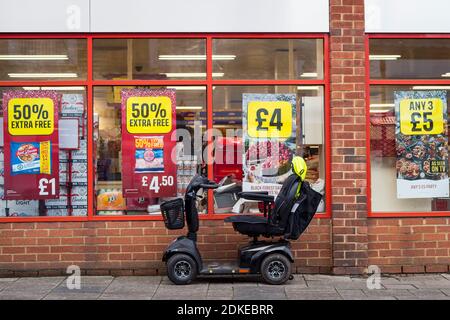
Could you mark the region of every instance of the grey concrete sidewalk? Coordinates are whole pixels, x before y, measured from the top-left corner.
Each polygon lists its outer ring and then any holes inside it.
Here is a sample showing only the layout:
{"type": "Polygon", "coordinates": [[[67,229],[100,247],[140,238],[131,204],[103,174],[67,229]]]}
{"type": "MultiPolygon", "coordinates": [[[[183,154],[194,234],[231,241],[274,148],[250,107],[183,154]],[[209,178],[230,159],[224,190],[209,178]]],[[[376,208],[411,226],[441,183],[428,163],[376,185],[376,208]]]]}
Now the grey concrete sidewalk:
{"type": "Polygon", "coordinates": [[[399,276],[381,276],[380,289],[369,289],[367,285],[367,279],[362,277],[315,275],[296,275],[293,280],[282,286],[272,286],[261,283],[257,278],[230,278],[226,279],[210,278],[202,278],[187,286],[175,286],[166,277],[154,276],[113,277],[109,276],[81,276],[81,289],[68,289],[66,278],[62,277],[18,278],[0,278],[0,300],[9,299],[120,299],[137,300],[162,299],[166,300],[189,299],[223,299],[227,300],[236,299],[261,300],[287,299],[300,300],[337,299],[341,300],[380,299],[384,300],[421,299],[441,299],[450,300],[450,274],[399,276]]]}

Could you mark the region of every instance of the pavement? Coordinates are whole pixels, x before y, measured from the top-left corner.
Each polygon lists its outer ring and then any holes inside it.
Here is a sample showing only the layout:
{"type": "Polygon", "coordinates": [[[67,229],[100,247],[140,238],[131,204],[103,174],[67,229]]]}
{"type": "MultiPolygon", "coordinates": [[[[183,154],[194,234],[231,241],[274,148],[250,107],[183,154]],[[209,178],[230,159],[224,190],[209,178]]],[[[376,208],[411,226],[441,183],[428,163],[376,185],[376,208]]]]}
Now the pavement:
{"type": "Polygon", "coordinates": [[[201,300],[205,299],[226,300],[332,300],[450,300],[450,274],[428,274],[393,276],[380,276],[378,288],[369,289],[374,283],[371,278],[343,276],[321,275],[304,275],[296,274],[293,280],[289,281],[284,285],[273,286],[262,283],[258,278],[201,278],[189,285],[181,287],[172,284],[167,277],[159,276],[126,276],[121,277],[105,276],[81,276],[80,289],[68,289],[66,277],[8,278],[0,278],[0,300],[78,300],[82,299],[87,300],[201,300]]]}

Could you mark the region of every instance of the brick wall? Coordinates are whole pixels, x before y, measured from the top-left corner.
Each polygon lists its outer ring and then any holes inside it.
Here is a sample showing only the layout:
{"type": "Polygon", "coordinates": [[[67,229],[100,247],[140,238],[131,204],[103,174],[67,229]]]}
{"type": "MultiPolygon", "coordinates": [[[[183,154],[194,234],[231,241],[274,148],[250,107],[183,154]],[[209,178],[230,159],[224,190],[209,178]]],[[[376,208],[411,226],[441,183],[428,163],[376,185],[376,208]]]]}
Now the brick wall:
{"type": "MultiPolygon", "coordinates": [[[[80,266],[84,274],[106,274],[121,275],[164,274],[166,269],[161,261],[162,253],[171,240],[182,232],[167,231],[162,222],[142,221],[133,222],[63,222],[41,223],[0,223],[0,276],[14,276],[57,275],[63,274],[68,266],[74,264],[80,266]]],[[[315,219],[300,239],[292,244],[297,272],[322,273],[329,273],[331,268],[330,223],[329,219],[315,219]]],[[[248,238],[240,235],[233,230],[230,224],[226,224],[222,221],[202,221],[198,239],[199,247],[205,260],[235,260],[238,246],[246,242],[248,238]]]]}
{"type": "Polygon", "coordinates": [[[379,266],[384,273],[412,273],[435,272],[448,272],[450,264],[450,218],[385,218],[381,219],[370,219],[368,231],[369,235],[369,263],[379,266]]]}
{"type": "Polygon", "coordinates": [[[333,269],[334,273],[363,273],[367,265],[367,220],[366,189],[365,92],[364,4],[364,0],[330,0],[330,55],[331,95],[331,151],[332,173],[332,215],[333,269]]]}

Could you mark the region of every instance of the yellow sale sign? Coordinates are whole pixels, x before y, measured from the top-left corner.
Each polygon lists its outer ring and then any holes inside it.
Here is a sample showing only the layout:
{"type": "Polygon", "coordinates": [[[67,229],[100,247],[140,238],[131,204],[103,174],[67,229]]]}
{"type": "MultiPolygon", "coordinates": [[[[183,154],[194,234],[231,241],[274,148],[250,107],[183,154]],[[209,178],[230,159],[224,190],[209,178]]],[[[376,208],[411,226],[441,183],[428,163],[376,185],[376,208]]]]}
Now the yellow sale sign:
{"type": "Polygon", "coordinates": [[[292,106],[290,102],[284,101],[251,101],[248,103],[247,128],[249,137],[256,138],[287,138],[292,136],[292,106]]]}
{"type": "Polygon", "coordinates": [[[436,98],[426,98],[424,99],[405,99],[400,101],[400,107],[399,111],[400,119],[400,130],[403,135],[434,135],[444,133],[444,123],[443,104],[442,99],[436,98]]]}
{"type": "Polygon", "coordinates": [[[171,98],[164,96],[150,96],[146,97],[142,96],[136,96],[134,97],[128,97],[126,104],[126,127],[128,132],[134,134],[162,134],[172,132],[172,111],[171,98]]]}
{"type": "Polygon", "coordinates": [[[52,99],[48,98],[11,98],[8,103],[8,132],[13,136],[51,135],[53,132],[55,127],[54,116],[54,104],[52,99]]]}

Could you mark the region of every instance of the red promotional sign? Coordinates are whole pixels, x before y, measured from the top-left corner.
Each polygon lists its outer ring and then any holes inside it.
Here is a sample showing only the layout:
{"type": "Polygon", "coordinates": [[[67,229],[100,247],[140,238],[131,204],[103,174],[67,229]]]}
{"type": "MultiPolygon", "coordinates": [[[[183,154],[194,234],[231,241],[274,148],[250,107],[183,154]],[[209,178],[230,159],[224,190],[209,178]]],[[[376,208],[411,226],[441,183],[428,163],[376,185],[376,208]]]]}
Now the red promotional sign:
{"type": "Polygon", "coordinates": [[[5,200],[23,200],[54,199],[59,197],[59,147],[58,124],[58,109],[60,98],[56,92],[50,91],[8,91],[3,94],[3,110],[4,150],[4,174],[5,178],[4,195],[5,200]]]}
{"type": "Polygon", "coordinates": [[[122,179],[123,197],[128,198],[135,198],[140,197],[155,198],[176,196],[176,164],[172,159],[172,155],[176,142],[171,140],[171,136],[176,127],[176,99],[174,90],[164,89],[159,90],[141,89],[125,89],[121,91],[122,111],[122,179]]]}

